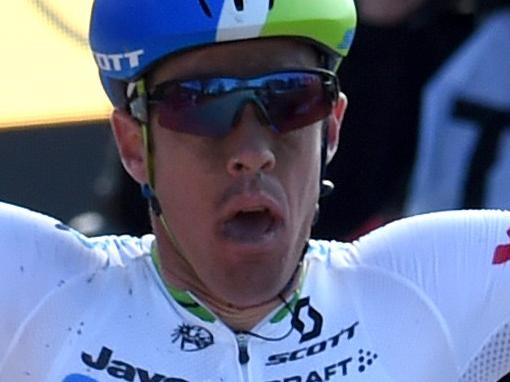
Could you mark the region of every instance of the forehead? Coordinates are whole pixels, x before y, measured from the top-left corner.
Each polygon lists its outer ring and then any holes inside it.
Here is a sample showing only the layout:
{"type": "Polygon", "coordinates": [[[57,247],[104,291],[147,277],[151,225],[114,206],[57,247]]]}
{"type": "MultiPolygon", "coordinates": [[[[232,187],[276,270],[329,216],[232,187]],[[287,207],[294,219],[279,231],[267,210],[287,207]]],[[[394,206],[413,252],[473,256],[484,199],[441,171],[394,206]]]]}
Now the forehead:
{"type": "Polygon", "coordinates": [[[229,76],[248,76],[277,70],[303,68],[314,68],[319,66],[318,54],[312,46],[302,41],[283,38],[251,40],[239,42],[230,42],[197,49],[165,59],[152,70],[148,77],[149,83],[154,84],[173,79],[187,79],[220,75],[229,76]]]}

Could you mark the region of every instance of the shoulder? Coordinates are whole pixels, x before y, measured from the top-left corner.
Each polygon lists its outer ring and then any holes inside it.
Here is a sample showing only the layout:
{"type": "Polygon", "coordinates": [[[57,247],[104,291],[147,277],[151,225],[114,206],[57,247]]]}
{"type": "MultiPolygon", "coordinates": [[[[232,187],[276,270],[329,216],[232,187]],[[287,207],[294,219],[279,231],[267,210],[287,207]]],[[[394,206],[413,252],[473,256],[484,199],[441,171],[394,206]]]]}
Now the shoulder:
{"type": "Polygon", "coordinates": [[[431,213],[404,218],[393,222],[371,232],[353,243],[343,243],[332,241],[311,241],[308,257],[318,259],[339,266],[351,266],[356,265],[379,266],[387,268],[394,268],[398,263],[405,262],[412,264],[418,258],[430,259],[439,258],[443,261],[454,261],[460,257],[467,257],[469,253],[483,253],[475,259],[472,255],[471,261],[492,262],[495,248],[510,241],[508,236],[510,232],[510,211],[494,210],[458,210],[431,213]]]}
{"type": "Polygon", "coordinates": [[[2,244],[0,250],[0,264],[5,269],[10,268],[28,272],[31,270],[39,274],[52,271],[59,272],[62,276],[91,271],[103,266],[125,263],[129,259],[149,252],[150,238],[136,238],[128,236],[108,236],[93,238],[88,238],[54,218],[23,208],[0,202],[0,240],[2,244]]]}
{"type": "Polygon", "coordinates": [[[384,247],[390,242],[397,242],[403,245],[408,244],[414,246],[418,244],[426,246],[431,239],[439,240],[446,244],[458,239],[469,240],[473,242],[487,240],[491,235],[504,236],[509,227],[510,219],[510,211],[496,210],[457,210],[453,211],[447,211],[435,212],[404,218],[391,223],[370,233],[353,244],[359,246],[374,245],[384,247]]]}
{"type": "Polygon", "coordinates": [[[69,302],[63,296],[76,297],[76,285],[78,280],[88,280],[100,273],[108,280],[114,280],[110,276],[115,269],[128,266],[135,258],[139,258],[149,252],[151,237],[139,238],[124,236],[109,236],[94,238],[86,237],[55,219],[29,210],[0,202],[0,317],[5,318],[0,327],[0,360],[17,332],[41,305],[55,298],[61,298],[59,303],[64,304],[69,302]]]}
{"type": "Polygon", "coordinates": [[[407,218],[397,221],[374,231],[353,244],[352,252],[357,261],[362,264],[384,268],[412,278],[422,277],[419,275],[444,273],[447,269],[450,277],[454,277],[455,272],[463,274],[463,279],[477,272],[481,275],[491,270],[501,247],[509,244],[510,222],[510,212],[497,210],[461,210],[455,211],[436,212],[407,218]]]}
{"type": "Polygon", "coordinates": [[[354,256],[356,250],[352,244],[353,243],[348,243],[336,241],[322,240],[315,240],[311,239],[308,244],[308,249],[306,253],[306,261],[310,264],[324,265],[329,268],[339,268],[348,267],[356,263],[355,254],[354,256]]]}
{"type": "Polygon", "coordinates": [[[0,260],[2,263],[11,262],[17,260],[26,260],[30,257],[51,257],[51,253],[62,252],[68,253],[64,250],[75,248],[79,250],[79,246],[73,245],[75,241],[75,237],[69,235],[70,230],[63,224],[59,221],[49,216],[16,206],[4,203],[0,203],[0,239],[2,243],[0,260]]]}

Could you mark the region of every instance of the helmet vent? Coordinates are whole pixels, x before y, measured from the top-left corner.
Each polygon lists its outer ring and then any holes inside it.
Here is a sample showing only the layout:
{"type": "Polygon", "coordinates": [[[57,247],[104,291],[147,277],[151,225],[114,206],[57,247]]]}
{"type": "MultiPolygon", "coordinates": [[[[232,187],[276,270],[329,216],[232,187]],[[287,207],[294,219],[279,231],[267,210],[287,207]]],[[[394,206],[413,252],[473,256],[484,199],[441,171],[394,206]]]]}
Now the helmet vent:
{"type": "Polygon", "coordinates": [[[269,0],[269,10],[271,10],[273,8],[275,0],[269,0]]]}
{"type": "Polygon", "coordinates": [[[199,0],[199,3],[202,9],[206,15],[210,18],[212,18],[212,13],[206,1],[207,0],[199,0]]]}
{"type": "Polygon", "coordinates": [[[239,11],[243,11],[244,9],[244,0],[234,0],[235,6],[238,12],[239,11]]]}

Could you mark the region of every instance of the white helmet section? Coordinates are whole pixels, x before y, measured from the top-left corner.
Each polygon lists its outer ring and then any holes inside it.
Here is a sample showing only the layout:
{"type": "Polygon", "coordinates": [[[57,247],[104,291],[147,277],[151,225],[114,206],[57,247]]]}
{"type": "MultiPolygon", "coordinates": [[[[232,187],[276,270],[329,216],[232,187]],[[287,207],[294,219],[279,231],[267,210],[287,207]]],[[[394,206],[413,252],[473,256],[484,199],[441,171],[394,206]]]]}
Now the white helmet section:
{"type": "Polygon", "coordinates": [[[217,41],[227,41],[247,39],[260,35],[263,27],[267,19],[269,10],[267,1],[253,0],[245,0],[244,5],[243,12],[239,12],[235,5],[234,1],[225,1],[223,7],[219,20],[217,36],[217,41]],[[240,29],[239,26],[246,26],[240,29]]]}

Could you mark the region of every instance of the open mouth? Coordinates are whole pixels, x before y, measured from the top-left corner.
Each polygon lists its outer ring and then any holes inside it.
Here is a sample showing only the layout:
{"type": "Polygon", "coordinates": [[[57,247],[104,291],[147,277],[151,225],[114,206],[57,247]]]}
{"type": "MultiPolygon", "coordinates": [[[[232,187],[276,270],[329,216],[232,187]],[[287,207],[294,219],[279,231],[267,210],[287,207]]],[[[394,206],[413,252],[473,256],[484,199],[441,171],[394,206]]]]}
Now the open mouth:
{"type": "Polygon", "coordinates": [[[226,220],[223,225],[223,233],[229,240],[252,243],[263,240],[274,233],[279,225],[280,220],[269,208],[263,207],[253,207],[255,208],[242,209],[226,220]]]}

